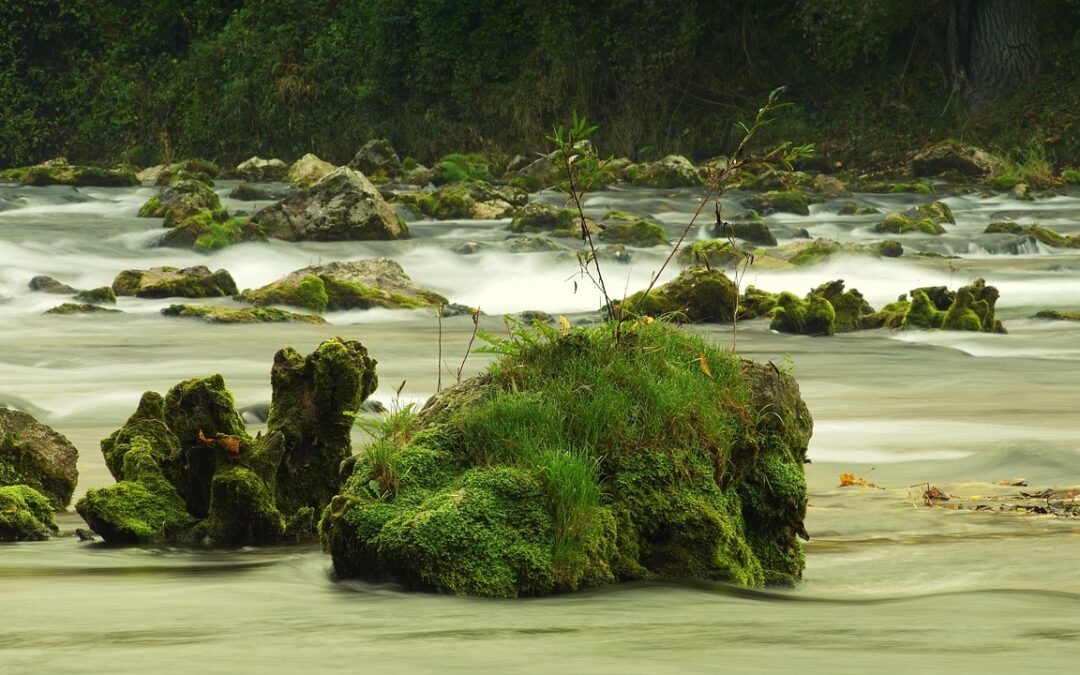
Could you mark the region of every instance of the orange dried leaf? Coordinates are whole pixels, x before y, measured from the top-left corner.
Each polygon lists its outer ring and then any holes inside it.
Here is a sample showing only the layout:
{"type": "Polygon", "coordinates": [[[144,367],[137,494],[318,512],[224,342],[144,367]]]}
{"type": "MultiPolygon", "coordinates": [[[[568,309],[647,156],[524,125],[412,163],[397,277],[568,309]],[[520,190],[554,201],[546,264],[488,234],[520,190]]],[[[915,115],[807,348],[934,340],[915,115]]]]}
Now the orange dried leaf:
{"type": "Polygon", "coordinates": [[[232,454],[239,454],[240,450],[240,444],[237,438],[229,436],[220,439],[220,445],[227,451],[232,454]]]}
{"type": "Polygon", "coordinates": [[[700,353],[698,357],[699,362],[702,370],[709,378],[713,378],[711,371],[704,353],[700,353]]]}
{"type": "Polygon", "coordinates": [[[879,487],[874,484],[862,478],[858,478],[852,473],[840,473],[840,482],[839,487],[857,486],[874,487],[879,487]]]}

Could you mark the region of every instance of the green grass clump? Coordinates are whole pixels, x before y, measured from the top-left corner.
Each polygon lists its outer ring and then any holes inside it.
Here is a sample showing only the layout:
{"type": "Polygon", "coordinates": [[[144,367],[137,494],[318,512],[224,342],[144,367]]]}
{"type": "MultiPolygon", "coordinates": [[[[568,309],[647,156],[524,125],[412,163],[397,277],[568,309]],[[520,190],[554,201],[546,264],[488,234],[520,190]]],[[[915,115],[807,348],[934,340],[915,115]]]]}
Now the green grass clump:
{"type": "Polygon", "coordinates": [[[436,167],[434,183],[438,184],[466,181],[477,181],[490,182],[492,178],[490,174],[487,158],[478,154],[465,154],[456,153],[443,156],[436,167]]]}
{"type": "Polygon", "coordinates": [[[439,393],[418,416],[391,417],[377,427],[342,492],[324,513],[319,529],[339,575],[397,579],[409,586],[455,593],[502,596],[535,595],[643,578],[712,578],[759,586],[767,580],[795,580],[802,570],[801,551],[781,534],[792,520],[799,522],[806,495],[801,466],[806,437],[790,433],[804,423],[788,409],[775,408],[777,424],[758,415],[744,362],[702,339],[663,321],[642,320],[587,329],[556,329],[537,323],[532,330],[512,326],[510,339],[486,337],[498,359],[485,374],[439,393]],[[778,470],[766,476],[753,469],[756,456],[769,457],[778,470]],[[782,487],[793,494],[779,502],[771,495],[782,487]],[[790,483],[769,484],[783,475],[796,476],[790,483]]]}

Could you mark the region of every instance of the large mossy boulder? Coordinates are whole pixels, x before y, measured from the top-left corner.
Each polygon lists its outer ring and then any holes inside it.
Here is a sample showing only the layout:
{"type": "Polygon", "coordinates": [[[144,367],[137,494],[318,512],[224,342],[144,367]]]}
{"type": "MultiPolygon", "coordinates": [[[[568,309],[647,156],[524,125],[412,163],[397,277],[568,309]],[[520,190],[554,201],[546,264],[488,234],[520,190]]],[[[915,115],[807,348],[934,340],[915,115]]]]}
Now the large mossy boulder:
{"type": "Polygon", "coordinates": [[[139,185],[140,183],[134,172],[126,169],[107,169],[69,164],[65,159],[59,158],[35,165],[10,169],[3,172],[0,176],[14,180],[26,186],[40,186],[59,185],[105,187],[130,187],[139,185]]]}
{"type": "Polygon", "coordinates": [[[236,295],[238,291],[235,282],[230,274],[223,269],[212,272],[205,266],[200,265],[181,269],[173,267],[156,267],[145,270],[125,270],[118,274],[111,286],[117,296],[133,296],[143,298],[185,297],[192,298],[221,297],[236,295]]]}
{"type": "Polygon", "coordinates": [[[254,156],[236,166],[234,173],[237,177],[249,183],[262,182],[282,181],[286,178],[289,168],[281,159],[265,159],[254,156]]]}
{"type": "Polygon", "coordinates": [[[995,317],[995,304],[1000,294],[996,287],[986,285],[984,280],[979,278],[955,291],[943,287],[922,287],[910,291],[910,304],[899,327],[907,329],[938,329],[996,333],[1006,333],[1003,325],[995,317]]]}
{"type": "Polygon", "coordinates": [[[244,291],[239,298],[258,306],[283,305],[298,307],[318,312],[376,308],[411,309],[448,304],[446,298],[434,292],[424,289],[412,281],[397,262],[384,258],[376,258],[358,261],[338,262],[299,269],[279,280],[257,289],[244,291]]]}
{"type": "Polygon", "coordinates": [[[792,377],[777,370],[744,361],[690,333],[657,320],[571,330],[563,336],[554,328],[495,346],[505,355],[482,375],[449,388],[430,400],[420,414],[373,440],[356,461],[346,485],[321,516],[320,532],[338,577],[395,581],[411,588],[466,595],[501,597],[536,596],[628,581],[706,579],[751,586],[795,583],[805,566],[801,542],[807,497],[803,466],[813,423],[792,377]]]}
{"type": "Polygon", "coordinates": [[[54,504],[37,490],[25,485],[2,485],[0,489],[0,542],[37,541],[45,540],[59,531],[53,519],[54,504]]]}
{"type": "Polygon", "coordinates": [[[349,163],[349,167],[368,176],[380,176],[386,178],[396,177],[402,174],[402,163],[397,153],[389,141],[385,139],[372,139],[363,145],[357,152],[349,163]]]}
{"type": "Polygon", "coordinates": [[[809,216],[809,205],[823,201],[819,198],[814,197],[798,190],[783,190],[751,195],[742,200],[742,205],[762,215],[777,213],[787,213],[805,216],[809,216]]]}
{"type": "Polygon", "coordinates": [[[297,188],[306,188],[310,187],[334,171],[338,167],[323,160],[311,153],[307,153],[290,166],[286,179],[297,188]]]}
{"type": "Polygon", "coordinates": [[[512,187],[497,187],[484,182],[462,181],[442,185],[433,192],[418,194],[411,201],[412,208],[422,216],[438,220],[460,219],[479,220],[499,219],[513,216],[517,209],[524,206],[528,201],[528,194],[523,190],[512,187]]]}
{"type": "Polygon", "coordinates": [[[137,409],[120,429],[102,441],[101,448],[108,468],[118,482],[110,487],[89,490],[75,509],[109,543],[210,540],[229,545],[271,543],[305,533],[291,524],[313,522],[313,514],[325,506],[339,485],[339,464],[350,455],[348,431],[355,411],[376,386],[375,365],[359,342],[333,338],[322,343],[310,357],[302,357],[289,347],[277,354],[272,372],[273,393],[266,432],[254,439],[248,434],[220,375],[180,382],[163,397],[155,392],[145,392],[137,409]]]}
{"type": "Polygon", "coordinates": [[[912,175],[923,177],[955,172],[964,176],[977,178],[987,176],[1000,170],[1002,166],[1002,161],[977,146],[963,144],[954,140],[947,140],[930,146],[916,154],[911,161],[912,175]]]}
{"type": "Polygon", "coordinates": [[[643,290],[615,304],[618,311],[640,316],[669,316],[678,321],[728,323],[732,321],[738,291],[734,283],[720,271],[700,268],[690,268],[668,283],[658,286],[647,294],[643,290]]]}
{"type": "Polygon", "coordinates": [[[251,218],[268,236],[289,241],[305,241],[387,240],[408,238],[408,230],[404,222],[385,201],[377,188],[363,175],[347,167],[340,167],[307,189],[301,190],[281,201],[256,212],[251,218]]]}
{"type": "Polygon", "coordinates": [[[202,182],[183,178],[163,187],[160,192],[145,203],[139,210],[138,217],[162,217],[166,227],[172,227],[187,218],[195,216],[204,211],[215,211],[221,208],[220,199],[211,187],[202,182]]]}
{"type": "Polygon", "coordinates": [[[78,478],[77,464],[78,452],[74,445],[65,437],[27,413],[0,407],[0,486],[25,485],[45,495],[54,510],[67,508],[75,489],[78,478]]]}

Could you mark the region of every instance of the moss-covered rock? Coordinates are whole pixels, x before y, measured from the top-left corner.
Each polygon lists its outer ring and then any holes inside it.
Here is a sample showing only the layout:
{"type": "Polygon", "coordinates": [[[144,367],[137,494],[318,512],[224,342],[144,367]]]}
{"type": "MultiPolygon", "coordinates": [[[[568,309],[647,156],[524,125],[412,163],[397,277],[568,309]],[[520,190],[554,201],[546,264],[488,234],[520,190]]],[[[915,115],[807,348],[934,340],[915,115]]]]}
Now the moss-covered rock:
{"type": "Polygon", "coordinates": [[[166,227],[171,227],[185,219],[207,210],[212,211],[220,210],[221,206],[219,197],[210,187],[199,181],[185,179],[176,181],[166,186],[140,208],[139,217],[162,217],[166,227]]]}
{"type": "Polygon", "coordinates": [[[578,215],[576,211],[570,209],[558,208],[550,205],[534,202],[526,205],[517,210],[509,227],[510,232],[521,233],[551,232],[578,229],[578,215]]]}
{"type": "Polygon", "coordinates": [[[921,194],[933,194],[934,190],[933,184],[927,181],[901,182],[879,181],[867,181],[860,183],[857,187],[858,191],[869,193],[892,194],[906,193],[921,194]]]}
{"type": "Polygon", "coordinates": [[[300,269],[279,280],[255,290],[245,290],[240,296],[241,300],[260,306],[280,304],[304,308],[318,312],[373,308],[408,309],[445,305],[448,301],[443,296],[420,287],[407,276],[399,264],[386,258],[376,258],[361,261],[337,262],[300,269]]]}
{"type": "Polygon", "coordinates": [[[652,290],[646,296],[644,290],[616,303],[617,311],[642,316],[670,316],[679,321],[698,322],[727,323],[732,321],[734,306],[737,296],[737,290],[733,282],[720,271],[697,268],[692,268],[684,271],[675,279],[652,290]]]}
{"type": "Polygon", "coordinates": [[[901,328],[905,317],[909,311],[911,303],[906,300],[900,300],[887,304],[879,310],[862,317],[861,324],[863,329],[869,329],[886,328],[892,330],[901,328]]]}
{"type": "Polygon", "coordinates": [[[0,407],[0,486],[25,485],[45,495],[55,510],[64,509],[69,504],[78,480],[77,460],[78,452],[74,445],[65,437],[27,413],[0,407]]]}
{"type": "Polygon", "coordinates": [[[166,247],[189,248],[203,252],[215,251],[241,242],[267,241],[268,237],[261,226],[247,217],[231,217],[223,210],[203,211],[193,216],[186,218],[164,233],[159,244],[166,247]]]}
{"type": "Polygon", "coordinates": [[[28,284],[29,289],[33,291],[55,294],[70,295],[78,292],[76,289],[49,276],[45,275],[39,275],[31,278],[28,284]]]}
{"type": "Polygon", "coordinates": [[[349,163],[349,167],[370,177],[375,176],[389,178],[401,175],[403,168],[401,160],[390,142],[386,139],[371,139],[360,148],[349,163]]]}
{"type": "Polygon", "coordinates": [[[266,434],[250,438],[220,375],[178,383],[164,397],[148,391],[124,426],[102,441],[102,454],[117,483],[105,488],[91,489],[75,507],[92,528],[110,542],[190,541],[207,537],[221,544],[261,544],[299,535],[302,522],[310,523],[313,510],[323,507],[337,488],[338,465],[348,454],[348,431],[352,414],[375,386],[374,364],[359,343],[335,338],[326,341],[306,360],[288,347],[277,354],[272,375],[273,395],[266,434]]]}
{"type": "Polygon", "coordinates": [[[1031,318],[1063,321],[1080,321],[1080,311],[1041,310],[1031,318]]]}
{"type": "Polygon", "coordinates": [[[809,215],[809,205],[821,202],[820,198],[810,196],[803,192],[796,190],[788,190],[784,191],[772,191],[761,194],[752,195],[742,200],[742,204],[762,215],[780,212],[806,216],[809,215]]]}
{"type": "Polygon", "coordinates": [[[566,250],[561,246],[547,237],[537,236],[532,237],[517,237],[506,240],[505,245],[508,252],[515,253],[528,253],[566,250]]]}
{"type": "Polygon", "coordinates": [[[1080,185],[1080,171],[1073,169],[1066,169],[1061,172],[1061,178],[1064,183],[1071,185],[1080,185]]]}
{"type": "Polygon", "coordinates": [[[36,165],[12,169],[5,172],[6,176],[26,186],[37,186],[60,185],[106,187],[130,187],[140,185],[133,171],[125,169],[104,169],[96,167],[74,165],[68,164],[66,160],[61,158],[52,160],[36,165]]]}
{"type": "Polygon", "coordinates": [[[82,303],[101,304],[105,303],[116,304],[116,295],[111,287],[106,286],[99,288],[81,291],[74,296],[74,300],[82,303]]]}
{"type": "Polygon", "coordinates": [[[641,168],[632,178],[633,184],[644,187],[668,189],[684,187],[694,187],[702,184],[702,179],[698,169],[688,158],[678,155],[669,155],[658,161],[650,163],[641,168]]]}
{"type": "Polygon", "coordinates": [[[778,242],[764,221],[758,217],[749,221],[731,222],[721,222],[718,227],[714,225],[711,230],[714,236],[725,238],[731,237],[762,246],[776,246],[778,242]]]}
{"type": "Polygon", "coordinates": [[[1018,235],[1027,235],[1048,246],[1062,248],[1080,248],[1080,235],[1066,236],[1036,223],[1026,227],[1014,222],[991,222],[985,230],[985,234],[1004,233],[1018,235]]]}
{"type": "Polygon", "coordinates": [[[810,291],[804,299],[787,292],[783,293],[776,299],[776,308],[772,310],[772,320],[770,328],[779,332],[810,335],[829,335],[860,330],[873,326],[873,320],[867,325],[867,318],[875,313],[857,289],[845,290],[844,280],[836,280],[824,284],[810,291]]]}
{"type": "Polygon", "coordinates": [[[880,211],[874,207],[860,206],[852,202],[845,202],[840,208],[837,215],[848,216],[857,216],[878,214],[880,211]]]}
{"type": "Polygon", "coordinates": [[[445,390],[428,402],[406,436],[377,438],[360,456],[344,488],[323,513],[319,528],[337,576],[399,581],[409,587],[461,594],[503,597],[541,595],[633,580],[717,579],[745,585],[795,582],[801,575],[805,559],[796,537],[805,534],[806,489],[802,466],[813,424],[790,375],[746,362],[663,322],[623,324],[618,339],[611,325],[561,336],[551,328],[490,368],[488,373],[445,390]]]}
{"type": "Polygon", "coordinates": [[[134,296],[142,298],[155,298],[178,297],[199,298],[232,296],[238,292],[235,282],[229,273],[223,269],[212,272],[205,266],[200,265],[182,269],[171,267],[156,267],[145,270],[126,270],[117,275],[112,284],[112,290],[119,296],[134,296]]]}
{"type": "Polygon", "coordinates": [[[437,190],[417,195],[412,205],[415,211],[423,216],[437,220],[460,219],[486,220],[509,217],[528,202],[527,192],[513,187],[496,187],[483,182],[461,181],[441,185],[437,190]]]}
{"type": "Polygon", "coordinates": [[[980,278],[954,292],[942,287],[925,287],[912,290],[910,306],[901,324],[901,328],[916,329],[940,329],[998,333],[1006,332],[1000,321],[995,319],[995,305],[1000,293],[995,287],[986,285],[984,280],[980,278]]]}
{"type": "Polygon", "coordinates": [[[404,222],[386,202],[377,188],[363,175],[347,167],[340,167],[307,189],[298,191],[280,202],[257,211],[250,219],[269,236],[290,241],[390,240],[408,238],[408,229],[404,222]]]}
{"type": "Polygon", "coordinates": [[[26,485],[0,485],[0,542],[39,541],[47,539],[60,531],[53,520],[53,507],[43,494],[26,485]]]}
{"type": "Polygon", "coordinates": [[[1000,170],[1002,165],[1001,160],[991,155],[983,149],[954,140],[949,139],[930,146],[916,154],[912,159],[911,166],[912,174],[916,176],[936,176],[949,172],[955,172],[968,177],[982,177],[1000,170]]]}
{"type": "Polygon", "coordinates": [[[875,227],[875,231],[899,234],[918,232],[937,235],[945,232],[944,224],[955,224],[955,220],[949,206],[943,202],[936,201],[930,203],[919,205],[902,213],[894,212],[887,214],[882,222],[875,227]]]}
{"type": "Polygon", "coordinates": [[[350,434],[353,424],[352,414],[377,387],[376,363],[358,341],[327,340],[306,358],[288,347],[276,353],[271,373],[272,401],[267,422],[268,432],[281,434],[285,451],[275,473],[277,503],[283,511],[290,514],[305,506],[321,510],[336,493],[339,483],[339,464],[351,454],[350,434]]]}
{"type": "Polygon", "coordinates": [[[123,313],[119,310],[103,307],[99,305],[84,303],[64,303],[55,307],[46,310],[43,314],[50,315],[92,314],[101,313],[111,313],[116,314],[123,313]]]}
{"type": "Polygon", "coordinates": [[[613,244],[622,244],[628,246],[644,248],[668,244],[667,233],[661,225],[645,220],[637,220],[633,222],[610,222],[603,225],[598,236],[600,240],[613,244]]]}
{"type": "Polygon", "coordinates": [[[197,305],[175,304],[161,310],[163,316],[199,319],[208,323],[225,324],[278,323],[295,323],[323,324],[327,323],[322,317],[310,314],[300,314],[269,307],[237,308],[197,305]]]}

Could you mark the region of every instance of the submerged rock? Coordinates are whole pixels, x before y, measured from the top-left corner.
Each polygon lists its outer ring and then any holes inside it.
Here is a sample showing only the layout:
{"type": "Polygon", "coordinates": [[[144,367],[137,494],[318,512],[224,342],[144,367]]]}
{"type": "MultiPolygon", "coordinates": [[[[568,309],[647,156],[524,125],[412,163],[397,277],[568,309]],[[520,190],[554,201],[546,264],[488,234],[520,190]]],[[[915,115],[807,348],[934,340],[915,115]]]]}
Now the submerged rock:
{"type": "Polygon", "coordinates": [[[626,323],[618,340],[611,325],[559,335],[549,328],[526,349],[506,357],[487,373],[454,386],[433,397],[403,433],[377,437],[357,459],[342,490],[323,513],[319,530],[338,577],[396,581],[409,587],[464,595],[506,597],[543,595],[633,580],[713,579],[751,586],[794,582],[801,577],[805,557],[796,536],[805,536],[806,486],[802,468],[813,423],[792,377],[777,370],[740,360],[691,334],[659,321],[626,323]]]}
{"type": "Polygon", "coordinates": [[[334,338],[324,342],[306,359],[288,347],[277,354],[272,375],[273,395],[265,434],[253,439],[248,434],[220,375],[180,382],[163,397],[151,391],[144,394],[136,411],[120,429],[101,442],[107,467],[118,482],[110,487],[89,490],[75,509],[108,542],[192,541],[207,537],[220,544],[261,544],[304,535],[302,523],[310,523],[314,512],[324,507],[338,485],[338,464],[348,456],[348,429],[361,401],[376,387],[374,363],[359,342],[334,338]]]}
{"type": "Polygon", "coordinates": [[[73,186],[117,187],[130,187],[140,185],[134,172],[126,169],[106,169],[68,164],[66,159],[58,158],[37,165],[8,169],[0,175],[28,186],[68,185],[73,186]]]}
{"type": "Polygon", "coordinates": [[[601,241],[613,244],[621,244],[634,247],[647,248],[668,243],[666,230],[660,225],[646,220],[637,220],[633,222],[610,222],[602,225],[598,237],[601,241]]]}
{"type": "Polygon", "coordinates": [[[286,177],[295,187],[302,188],[310,187],[334,171],[338,167],[321,159],[314,154],[308,153],[292,164],[286,177]]]}
{"type": "Polygon", "coordinates": [[[711,230],[714,236],[725,238],[731,237],[762,246],[777,246],[777,240],[764,221],[759,219],[737,222],[724,222],[718,227],[713,226],[711,230]]]}
{"type": "Polygon", "coordinates": [[[0,408],[0,485],[26,485],[45,495],[54,509],[60,510],[68,506],[77,483],[78,475],[77,465],[78,451],[66,437],[24,412],[0,408]]]}
{"type": "Polygon", "coordinates": [[[235,172],[236,176],[247,182],[267,182],[284,180],[288,172],[288,167],[281,159],[264,159],[257,156],[253,156],[236,167],[235,172]]]}
{"type": "Polygon", "coordinates": [[[521,233],[552,232],[575,232],[580,229],[578,222],[578,215],[576,211],[540,203],[529,203],[518,210],[509,227],[510,232],[521,233]]]}
{"type": "Polygon", "coordinates": [[[228,194],[229,198],[241,201],[270,201],[272,197],[269,191],[246,183],[240,183],[228,194]]]}
{"type": "Polygon", "coordinates": [[[315,315],[294,313],[274,308],[260,307],[239,309],[213,306],[175,304],[161,310],[162,315],[170,317],[192,318],[202,320],[209,323],[228,324],[272,323],[297,323],[323,324],[327,323],[322,317],[315,315]]]}
{"type": "Polygon", "coordinates": [[[408,230],[404,222],[385,201],[379,191],[366,177],[347,167],[341,167],[326,176],[309,188],[301,190],[278,203],[257,211],[251,218],[268,236],[291,241],[387,240],[408,238],[408,230]]]}
{"type": "Polygon", "coordinates": [[[193,216],[186,218],[164,233],[159,242],[160,246],[169,247],[190,248],[197,251],[208,252],[243,242],[260,241],[267,241],[268,237],[261,226],[247,217],[231,217],[223,210],[203,211],[193,216]]]}
{"type": "Polygon", "coordinates": [[[142,298],[186,297],[191,298],[220,297],[235,295],[238,291],[235,282],[229,273],[223,269],[212,272],[204,265],[180,269],[173,267],[156,267],[145,270],[126,270],[117,275],[112,284],[112,290],[119,296],[134,296],[142,298]]]}
{"type": "Polygon", "coordinates": [[[64,303],[43,312],[47,315],[91,314],[96,313],[123,313],[119,310],[103,307],[99,305],[86,303],[64,303]]]}
{"type": "Polygon", "coordinates": [[[25,485],[0,486],[0,542],[39,541],[47,539],[60,531],[53,520],[53,508],[48,499],[39,492],[25,485]]]}
{"type": "Polygon", "coordinates": [[[255,290],[244,290],[239,299],[260,306],[280,304],[300,307],[318,312],[382,307],[392,309],[430,307],[447,304],[447,299],[440,295],[422,288],[412,281],[397,262],[384,258],[377,258],[360,261],[338,262],[296,270],[284,278],[255,290]]]}
{"type": "Polygon", "coordinates": [[[1032,318],[1040,319],[1066,321],[1080,321],[1080,311],[1040,310],[1032,318]]]}
{"type": "Polygon", "coordinates": [[[164,187],[159,194],[147,201],[139,210],[138,217],[162,217],[166,227],[172,227],[187,218],[195,216],[204,211],[215,211],[221,208],[220,199],[210,187],[199,181],[185,179],[179,180],[164,187]]]}
{"type": "Polygon", "coordinates": [[[28,284],[29,290],[47,293],[68,295],[77,293],[77,289],[67,285],[49,276],[42,275],[32,277],[28,284]]]}
{"type": "Polygon", "coordinates": [[[1049,228],[1044,227],[1036,223],[1025,227],[1015,222],[991,222],[985,230],[985,234],[998,234],[1003,233],[1028,236],[1048,246],[1062,248],[1080,248],[1080,235],[1073,235],[1069,236],[1063,235],[1049,228]]]}

